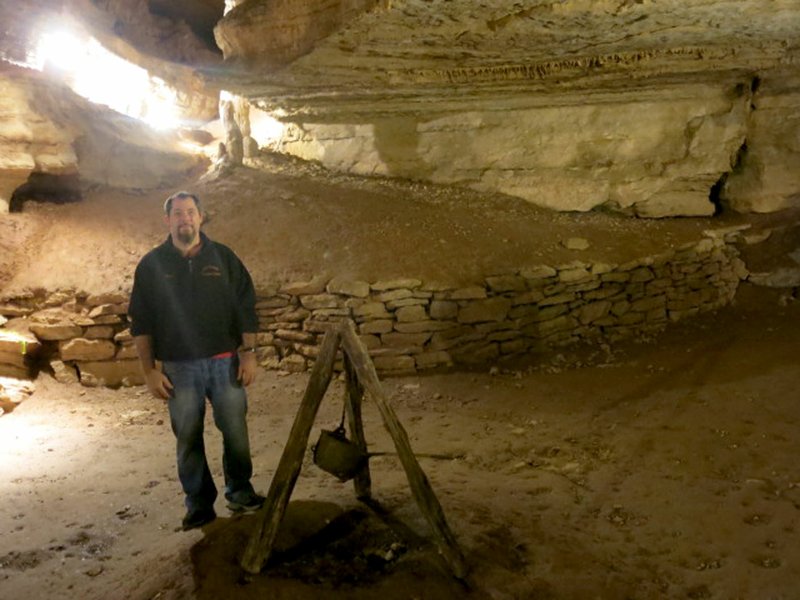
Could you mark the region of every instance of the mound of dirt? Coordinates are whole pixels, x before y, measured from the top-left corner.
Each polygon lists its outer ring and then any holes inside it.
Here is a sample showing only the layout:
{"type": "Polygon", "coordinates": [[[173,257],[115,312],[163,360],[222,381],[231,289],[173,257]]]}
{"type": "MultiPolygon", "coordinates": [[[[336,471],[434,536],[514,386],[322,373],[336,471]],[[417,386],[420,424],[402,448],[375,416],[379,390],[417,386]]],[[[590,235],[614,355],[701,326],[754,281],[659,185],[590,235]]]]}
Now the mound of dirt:
{"type": "MultiPolygon", "coordinates": [[[[640,220],[595,213],[573,214],[555,213],[503,195],[489,195],[463,189],[387,179],[370,179],[334,175],[310,163],[264,154],[252,167],[237,169],[229,177],[206,182],[191,180],[181,186],[199,194],[209,215],[205,230],[211,237],[231,246],[247,264],[258,286],[336,276],[372,281],[406,276],[446,284],[481,284],[486,276],[542,264],[557,265],[577,260],[618,264],[665,251],[700,238],[704,230],[743,225],[759,230],[798,220],[796,214],[783,213],[772,215],[723,215],[717,218],[640,220]],[[586,249],[575,250],[565,247],[571,237],[586,240],[586,249]]],[[[167,235],[162,220],[162,202],[175,188],[135,194],[106,189],[90,191],[81,203],[58,205],[27,202],[22,214],[0,215],[0,243],[7,252],[0,253],[0,294],[10,296],[28,289],[74,289],[94,293],[129,290],[137,260],[167,235]]]]}

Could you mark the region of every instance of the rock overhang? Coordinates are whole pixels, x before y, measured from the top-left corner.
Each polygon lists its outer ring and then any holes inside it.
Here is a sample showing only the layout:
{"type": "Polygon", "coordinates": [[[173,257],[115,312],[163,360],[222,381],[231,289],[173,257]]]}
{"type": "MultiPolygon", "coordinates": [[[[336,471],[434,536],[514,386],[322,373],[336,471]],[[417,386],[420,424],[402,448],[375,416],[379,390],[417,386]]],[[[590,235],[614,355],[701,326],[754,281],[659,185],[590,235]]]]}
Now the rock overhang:
{"type": "MultiPolygon", "coordinates": [[[[800,49],[795,33],[800,25],[800,6],[786,0],[652,2],[567,0],[558,2],[488,3],[465,0],[443,2],[367,0],[292,3],[252,0],[227,3],[230,10],[215,26],[226,59],[223,65],[196,64],[192,68],[208,90],[227,89],[290,125],[272,148],[315,160],[332,169],[357,174],[400,176],[506,192],[559,210],[589,210],[600,206],[640,216],[708,215],[724,204],[742,211],[778,210],[796,202],[797,184],[789,173],[800,164],[797,151],[787,140],[796,134],[800,49]],[[555,180],[537,156],[546,150],[559,123],[580,128],[562,140],[590,161],[559,164],[559,193],[540,192],[542,182],[555,180]],[[614,151],[603,161],[610,137],[631,148],[629,160],[619,162],[614,151]],[[635,155],[650,143],[673,149],[663,156],[635,155]],[[682,163],[673,147],[682,136],[686,138],[682,163]],[[654,180],[649,187],[641,179],[642,164],[654,180]],[[660,138],[651,141],[653,124],[661,121],[660,138]],[[778,134],[784,139],[777,151],[768,140],[778,134]],[[620,115],[618,128],[608,116],[615,106],[620,115]],[[442,129],[461,131],[463,136],[441,136],[442,129]],[[507,157],[534,156],[529,165],[507,157]]],[[[187,1],[171,9],[170,16],[197,24],[219,9],[220,2],[187,1]]],[[[149,26],[140,15],[110,0],[102,4],[107,13],[149,26]]],[[[39,2],[35,6],[73,6],[80,17],[87,1],[39,2]]],[[[137,58],[167,72],[173,63],[144,55],[137,58]]]]}

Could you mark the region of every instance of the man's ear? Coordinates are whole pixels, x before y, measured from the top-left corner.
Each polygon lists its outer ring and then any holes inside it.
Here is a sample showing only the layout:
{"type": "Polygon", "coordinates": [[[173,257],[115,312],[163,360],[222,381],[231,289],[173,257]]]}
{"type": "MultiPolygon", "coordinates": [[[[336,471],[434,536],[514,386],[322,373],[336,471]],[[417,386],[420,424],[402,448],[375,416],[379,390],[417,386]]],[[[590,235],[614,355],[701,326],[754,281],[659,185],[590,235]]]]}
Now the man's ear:
{"type": "Polygon", "coordinates": [[[169,225],[169,215],[166,213],[164,213],[163,218],[163,222],[167,225],[169,225]]]}

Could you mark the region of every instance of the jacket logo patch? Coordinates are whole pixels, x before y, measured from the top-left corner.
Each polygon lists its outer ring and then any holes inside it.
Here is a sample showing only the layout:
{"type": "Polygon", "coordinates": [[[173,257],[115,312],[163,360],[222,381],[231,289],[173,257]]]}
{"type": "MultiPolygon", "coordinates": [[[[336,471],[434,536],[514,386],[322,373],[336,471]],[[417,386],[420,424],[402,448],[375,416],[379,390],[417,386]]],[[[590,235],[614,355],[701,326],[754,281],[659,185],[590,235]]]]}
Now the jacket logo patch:
{"type": "Polygon", "coordinates": [[[220,268],[214,265],[207,265],[202,268],[201,274],[202,276],[215,277],[221,277],[222,273],[220,268]]]}

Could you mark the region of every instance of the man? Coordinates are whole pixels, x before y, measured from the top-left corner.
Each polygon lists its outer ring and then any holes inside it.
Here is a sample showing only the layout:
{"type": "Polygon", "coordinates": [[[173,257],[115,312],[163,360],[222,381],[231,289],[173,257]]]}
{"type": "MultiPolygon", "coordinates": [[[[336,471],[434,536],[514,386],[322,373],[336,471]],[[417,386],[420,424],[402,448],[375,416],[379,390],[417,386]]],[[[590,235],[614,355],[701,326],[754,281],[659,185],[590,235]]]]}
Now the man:
{"type": "Polygon", "coordinates": [[[217,518],[213,506],[218,493],[205,456],[203,429],[207,397],[211,405],[215,423],[223,434],[223,461],[227,507],[234,512],[253,511],[263,506],[264,497],[256,494],[251,484],[252,466],[246,420],[247,400],[244,388],[254,381],[257,369],[255,350],[257,324],[254,287],[249,273],[231,249],[211,240],[200,230],[204,216],[199,198],[190,192],[179,192],[167,198],[164,208],[169,235],[163,243],[145,255],[136,268],[129,310],[132,333],[148,388],[153,395],[168,402],[171,425],[177,440],[178,473],[185,495],[186,514],[182,523],[184,531],[199,527],[217,518]]]}

